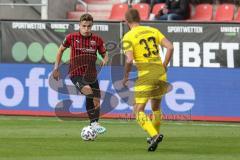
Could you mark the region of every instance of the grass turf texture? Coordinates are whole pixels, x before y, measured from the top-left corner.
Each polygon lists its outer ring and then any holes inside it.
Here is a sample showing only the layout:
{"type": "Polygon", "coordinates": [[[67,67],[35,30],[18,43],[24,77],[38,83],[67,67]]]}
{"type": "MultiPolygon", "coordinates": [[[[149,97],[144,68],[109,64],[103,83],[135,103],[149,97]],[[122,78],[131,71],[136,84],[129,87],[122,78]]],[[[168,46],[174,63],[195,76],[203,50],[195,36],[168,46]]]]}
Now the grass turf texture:
{"type": "Polygon", "coordinates": [[[107,128],[107,132],[103,135],[98,136],[97,140],[89,142],[82,141],[80,137],[80,131],[82,127],[88,125],[88,121],[66,120],[61,120],[57,118],[31,117],[0,116],[0,160],[49,160],[125,160],[155,160],[159,159],[164,160],[188,160],[192,159],[197,160],[234,160],[240,158],[240,124],[236,123],[217,123],[195,122],[180,122],[164,121],[161,129],[165,136],[163,141],[155,152],[147,152],[146,133],[137,125],[135,121],[119,120],[102,120],[102,124],[107,128]]]}

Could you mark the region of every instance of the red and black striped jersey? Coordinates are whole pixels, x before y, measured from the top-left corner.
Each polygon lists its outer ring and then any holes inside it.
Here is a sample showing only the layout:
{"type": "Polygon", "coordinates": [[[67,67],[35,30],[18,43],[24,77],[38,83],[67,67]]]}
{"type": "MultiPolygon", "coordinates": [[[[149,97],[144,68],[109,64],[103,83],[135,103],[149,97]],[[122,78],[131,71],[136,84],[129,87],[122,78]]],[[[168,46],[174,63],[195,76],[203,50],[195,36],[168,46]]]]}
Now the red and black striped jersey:
{"type": "Polygon", "coordinates": [[[92,35],[87,37],[83,36],[82,36],[80,32],[74,32],[76,33],[71,33],[66,36],[62,44],[65,47],[70,47],[70,60],[69,73],[70,77],[77,76],[82,76],[90,78],[96,78],[97,76],[96,64],[97,56],[97,52],[103,56],[105,56],[106,50],[102,38],[97,35],[93,34],[90,34],[92,35]]]}

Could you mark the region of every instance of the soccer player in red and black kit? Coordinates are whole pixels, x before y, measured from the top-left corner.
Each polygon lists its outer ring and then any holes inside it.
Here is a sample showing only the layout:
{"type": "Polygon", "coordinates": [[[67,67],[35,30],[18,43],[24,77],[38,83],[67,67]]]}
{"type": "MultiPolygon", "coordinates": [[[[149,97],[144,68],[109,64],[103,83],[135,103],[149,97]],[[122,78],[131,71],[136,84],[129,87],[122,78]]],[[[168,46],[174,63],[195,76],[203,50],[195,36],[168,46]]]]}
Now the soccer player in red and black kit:
{"type": "Polygon", "coordinates": [[[106,49],[103,41],[101,37],[92,33],[91,30],[93,23],[93,17],[89,14],[83,14],[80,18],[80,28],[79,32],[71,33],[66,36],[58,51],[54,68],[53,75],[54,79],[59,80],[60,77],[59,66],[63,53],[65,49],[70,47],[71,52],[70,57],[69,76],[71,80],[76,87],[80,92],[86,96],[86,108],[90,121],[90,125],[99,133],[105,133],[106,129],[98,123],[99,118],[100,114],[100,93],[99,84],[97,78],[96,62],[97,58],[97,50],[103,58],[101,64],[102,66],[106,64],[108,60],[108,57],[106,53],[106,49]]]}

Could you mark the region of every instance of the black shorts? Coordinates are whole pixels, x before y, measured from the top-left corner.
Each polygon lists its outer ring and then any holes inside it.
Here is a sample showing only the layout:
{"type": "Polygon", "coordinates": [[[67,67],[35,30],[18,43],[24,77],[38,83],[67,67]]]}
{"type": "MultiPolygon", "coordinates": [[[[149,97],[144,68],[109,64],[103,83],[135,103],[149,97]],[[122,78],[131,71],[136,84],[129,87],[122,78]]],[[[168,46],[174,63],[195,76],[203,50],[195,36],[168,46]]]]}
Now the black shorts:
{"type": "Polygon", "coordinates": [[[80,93],[84,94],[81,91],[84,86],[89,85],[92,89],[94,97],[98,97],[99,98],[101,97],[100,92],[99,84],[97,79],[94,81],[88,82],[83,78],[85,77],[79,76],[74,76],[70,78],[72,82],[80,92],[80,93]]]}

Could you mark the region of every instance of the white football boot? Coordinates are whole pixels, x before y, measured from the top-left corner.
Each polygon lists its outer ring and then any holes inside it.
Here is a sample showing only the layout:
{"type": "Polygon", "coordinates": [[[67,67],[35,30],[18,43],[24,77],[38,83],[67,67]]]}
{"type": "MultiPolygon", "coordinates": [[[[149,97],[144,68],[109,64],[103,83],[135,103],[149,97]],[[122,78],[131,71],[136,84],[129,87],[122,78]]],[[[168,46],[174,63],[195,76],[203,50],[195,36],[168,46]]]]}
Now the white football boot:
{"type": "Polygon", "coordinates": [[[99,134],[104,134],[102,133],[106,132],[106,128],[102,126],[97,122],[93,122],[92,124],[91,122],[91,127],[99,134]]]}

